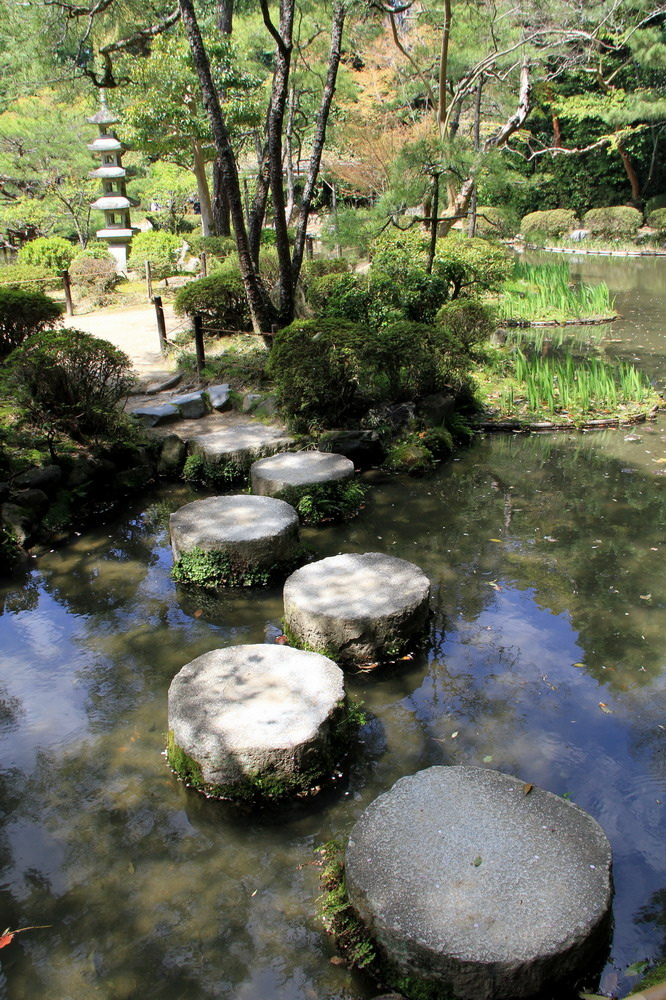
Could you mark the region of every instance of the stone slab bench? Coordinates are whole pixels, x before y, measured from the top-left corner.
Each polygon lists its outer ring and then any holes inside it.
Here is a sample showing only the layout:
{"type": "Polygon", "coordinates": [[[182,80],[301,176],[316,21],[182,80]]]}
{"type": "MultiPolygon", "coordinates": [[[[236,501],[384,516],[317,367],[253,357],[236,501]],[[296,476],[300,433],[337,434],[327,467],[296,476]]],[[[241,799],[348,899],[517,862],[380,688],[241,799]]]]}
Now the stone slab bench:
{"type": "Polygon", "coordinates": [[[186,664],[171,682],[168,697],[168,760],[174,772],[206,794],[234,798],[278,797],[308,791],[315,782],[323,780],[335,762],[340,721],[345,712],[343,673],[337,665],[323,656],[278,645],[256,644],[213,650],[186,664]]]}
{"type": "Polygon", "coordinates": [[[303,566],[288,577],[284,589],[285,631],[299,645],[322,651],[339,661],[360,663],[396,657],[424,629],[429,615],[430,582],[419,566],[398,558],[378,553],[337,555],[303,566]]]}
{"type": "Polygon", "coordinates": [[[494,770],[463,766],[432,767],[400,780],[367,808],[351,831],[345,862],[347,892],[352,906],[397,975],[407,975],[463,1000],[491,1000],[530,996],[560,980],[590,968],[606,943],[611,899],[611,847],[600,825],[580,808],[555,795],[494,770]]]}

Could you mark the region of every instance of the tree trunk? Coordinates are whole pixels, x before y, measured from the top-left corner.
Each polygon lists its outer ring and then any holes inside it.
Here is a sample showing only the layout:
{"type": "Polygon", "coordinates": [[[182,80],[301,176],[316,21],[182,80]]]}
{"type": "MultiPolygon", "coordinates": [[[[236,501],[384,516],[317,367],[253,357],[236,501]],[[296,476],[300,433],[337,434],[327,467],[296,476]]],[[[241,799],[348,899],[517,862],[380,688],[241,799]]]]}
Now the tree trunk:
{"type": "Polygon", "coordinates": [[[426,268],[427,274],[432,274],[434,260],[438,235],[439,188],[439,172],[433,172],[431,180],[431,213],[430,236],[428,259],[426,268]]]}
{"type": "Polygon", "coordinates": [[[231,217],[236,239],[241,274],[252,318],[253,327],[257,333],[268,331],[273,320],[273,312],[269,298],[258,274],[255,270],[250,251],[244,217],[237,165],[211,73],[209,61],[203,43],[192,0],[179,0],[182,21],[184,25],[201,88],[203,101],[210,121],[223,180],[229,199],[231,217]]]}
{"type": "Polygon", "coordinates": [[[216,158],[213,165],[213,222],[216,235],[228,238],[231,234],[230,213],[229,201],[224,184],[219,158],[216,158]]]}
{"type": "Polygon", "coordinates": [[[342,38],[346,13],[345,0],[336,0],[333,13],[327,77],[322,96],[318,113],[311,155],[300,208],[292,258],[292,278],[295,286],[298,279],[302,263],[308,224],[315,188],[319,174],[327,124],[334,94],[341,53],[342,38]]]}
{"type": "Polygon", "coordinates": [[[192,143],[193,155],[193,171],[195,175],[201,215],[202,232],[203,236],[210,236],[214,231],[213,214],[205,162],[200,142],[194,139],[192,143]]]}
{"type": "Polygon", "coordinates": [[[285,137],[285,164],[287,184],[286,222],[289,227],[294,210],[295,194],[295,183],[293,157],[293,144],[294,114],[296,98],[295,85],[290,86],[287,121],[285,137]]]}
{"type": "Polygon", "coordinates": [[[447,100],[446,89],[448,65],[448,51],[452,19],[451,0],[444,0],[444,23],[442,34],[440,53],[437,120],[440,133],[440,137],[444,138],[446,129],[447,107],[447,100]]]}
{"type": "Polygon", "coordinates": [[[631,201],[637,207],[641,207],[642,203],[642,195],[640,182],[637,174],[629,156],[621,141],[617,143],[617,149],[620,156],[631,187],[631,201]]]}
{"type": "Polygon", "coordinates": [[[234,0],[217,0],[217,22],[218,30],[224,35],[232,35],[233,23],[234,0]]]}

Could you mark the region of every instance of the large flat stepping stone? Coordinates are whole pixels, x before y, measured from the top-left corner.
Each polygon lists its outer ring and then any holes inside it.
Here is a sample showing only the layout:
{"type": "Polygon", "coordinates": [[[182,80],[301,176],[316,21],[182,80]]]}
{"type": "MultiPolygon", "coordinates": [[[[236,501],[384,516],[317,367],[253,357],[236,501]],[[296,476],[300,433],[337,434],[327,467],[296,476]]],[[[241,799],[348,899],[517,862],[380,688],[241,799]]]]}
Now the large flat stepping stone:
{"type": "Polygon", "coordinates": [[[304,566],[289,576],[284,586],[285,631],[300,645],[322,651],[340,661],[361,663],[395,657],[424,629],[429,613],[430,584],[427,575],[417,566],[402,559],[378,553],[336,555],[304,566]]]}
{"type": "Polygon", "coordinates": [[[580,808],[555,795],[494,770],[462,766],[430,768],[400,780],[368,807],[351,831],[346,858],[346,882],[350,903],[392,965],[394,975],[412,976],[464,1000],[495,1000],[533,995],[545,986],[590,967],[606,943],[611,899],[611,847],[600,825],[580,808]]]}
{"type": "Polygon", "coordinates": [[[313,486],[339,482],[352,478],[354,474],[354,464],[344,456],[316,451],[301,451],[297,452],[286,452],[260,459],[251,466],[250,474],[253,494],[269,496],[279,496],[286,491],[313,486]]]}
{"type": "Polygon", "coordinates": [[[298,515],[290,505],[278,499],[241,494],[237,495],[210,497],[194,501],[180,508],[170,515],[170,540],[175,561],[195,549],[226,554],[239,566],[262,570],[293,561],[300,539],[298,515]]]}
{"type": "Polygon", "coordinates": [[[168,696],[168,763],[182,778],[208,794],[234,798],[279,797],[306,791],[326,776],[337,759],[340,724],[346,712],[343,673],[335,663],[320,655],[278,645],[257,644],[214,650],[195,659],[182,668],[171,683],[168,696]]]}
{"type": "MultiPolygon", "coordinates": [[[[181,419],[177,407],[173,407],[174,413],[179,417],[166,428],[155,426],[150,433],[160,439],[167,435],[176,435],[186,444],[189,454],[200,455],[210,463],[234,462],[247,467],[256,459],[282,451],[293,445],[294,440],[280,423],[265,424],[258,419],[232,412],[218,412],[210,413],[197,420],[181,419]]],[[[218,400],[219,406],[224,405],[218,400]]]]}

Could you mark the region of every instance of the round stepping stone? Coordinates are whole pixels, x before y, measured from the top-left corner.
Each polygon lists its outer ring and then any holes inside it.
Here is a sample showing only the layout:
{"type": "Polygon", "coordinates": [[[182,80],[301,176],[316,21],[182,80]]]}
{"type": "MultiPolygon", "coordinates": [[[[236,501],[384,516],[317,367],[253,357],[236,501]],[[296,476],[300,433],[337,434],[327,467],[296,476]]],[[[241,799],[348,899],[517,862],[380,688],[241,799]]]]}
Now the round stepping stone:
{"type": "Polygon", "coordinates": [[[485,1000],[531,996],[545,986],[589,967],[606,941],[611,895],[611,847],[599,824],[581,809],[559,797],[494,770],[462,766],[433,767],[400,780],[368,807],[352,830],[345,861],[346,883],[350,902],[398,977],[405,974],[464,1000],[485,1000]]]}
{"type": "Polygon", "coordinates": [[[170,516],[170,533],[172,550],[175,560],[197,548],[207,552],[219,552],[229,556],[233,564],[239,567],[267,571],[294,559],[300,540],[298,515],[290,505],[278,499],[243,494],[230,496],[205,498],[185,505],[170,516]]]}
{"type": "Polygon", "coordinates": [[[298,452],[287,452],[264,458],[253,464],[251,468],[252,493],[259,495],[278,497],[286,490],[339,482],[354,477],[354,463],[343,456],[319,451],[302,451],[298,452]]]}
{"type": "Polygon", "coordinates": [[[341,668],[323,656],[280,645],[256,644],[219,649],[203,654],[183,667],[171,682],[168,695],[168,761],[175,772],[206,794],[235,798],[275,797],[304,791],[328,775],[336,762],[346,702],[341,668]]]}
{"type": "Polygon", "coordinates": [[[289,576],[284,587],[285,631],[300,645],[323,651],[337,660],[361,663],[395,656],[424,628],[429,612],[430,582],[419,567],[402,559],[378,553],[336,555],[304,566],[289,576]]]}

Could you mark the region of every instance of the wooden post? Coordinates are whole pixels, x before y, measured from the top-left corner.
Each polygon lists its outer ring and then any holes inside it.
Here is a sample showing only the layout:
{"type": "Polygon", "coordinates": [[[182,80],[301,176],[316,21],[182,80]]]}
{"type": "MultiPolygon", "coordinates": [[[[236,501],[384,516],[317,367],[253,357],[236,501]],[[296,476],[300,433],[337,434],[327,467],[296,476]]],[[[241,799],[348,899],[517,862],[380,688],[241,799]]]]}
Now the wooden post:
{"type": "Polygon", "coordinates": [[[62,274],[62,278],[65,297],[66,309],[67,316],[73,316],[74,314],[71,291],[71,285],[69,273],[66,269],[62,274]]]}
{"type": "Polygon", "coordinates": [[[167,352],[167,345],[166,328],[162,300],[161,296],[157,295],[153,298],[155,308],[160,346],[161,353],[164,354],[167,352]]]}
{"type": "Polygon", "coordinates": [[[306,257],[309,261],[313,259],[313,245],[314,241],[312,236],[306,236],[306,257]]]}
{"type": "Polygon", "coordinates": [[[194,320],[194,335],[196,355],[196,362],[197,374],[200,378],[202,370],[205,365],[205,354],[203,334],[203,320],[201,315],[195,313],[194,320]]]}
{"type": "Polygon", "coordinates": [[[207,275],[207,255],[205,251],[202,251],[200,255],[201,271],[201,276],[205,278],[207,275]]]}
{"type": "Polygon", "coordinates": [[[149,301],[152,301],[153,296],[152,291],[152,286],[151,265],[149,260],[145,260],[145,272],[146,280],[147,296],[149,301]]]}

